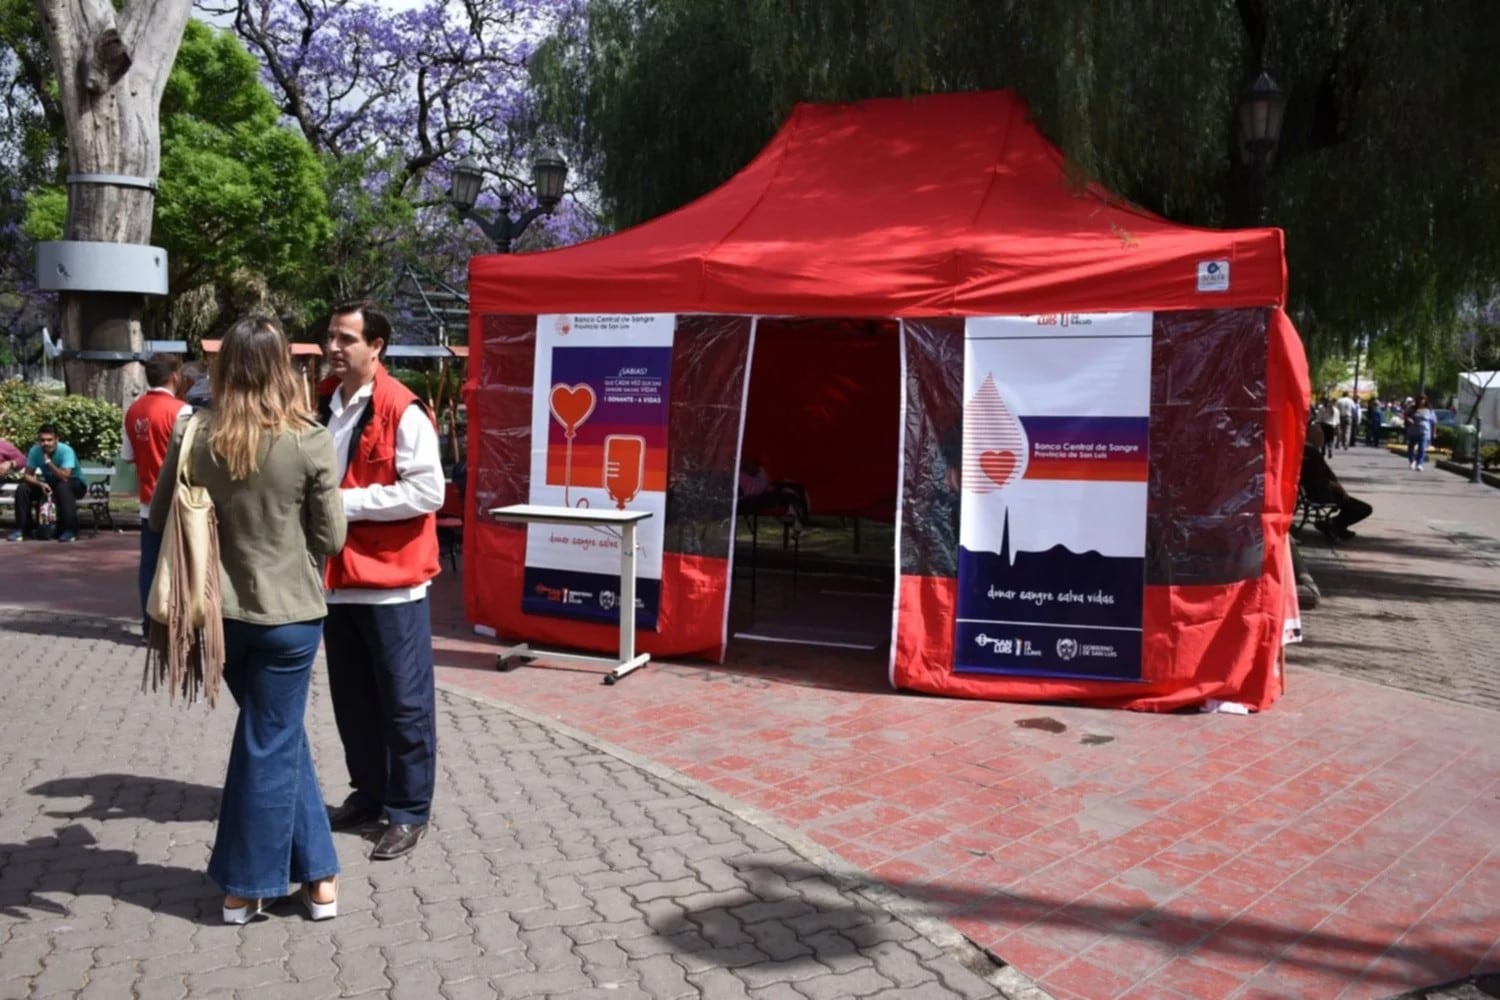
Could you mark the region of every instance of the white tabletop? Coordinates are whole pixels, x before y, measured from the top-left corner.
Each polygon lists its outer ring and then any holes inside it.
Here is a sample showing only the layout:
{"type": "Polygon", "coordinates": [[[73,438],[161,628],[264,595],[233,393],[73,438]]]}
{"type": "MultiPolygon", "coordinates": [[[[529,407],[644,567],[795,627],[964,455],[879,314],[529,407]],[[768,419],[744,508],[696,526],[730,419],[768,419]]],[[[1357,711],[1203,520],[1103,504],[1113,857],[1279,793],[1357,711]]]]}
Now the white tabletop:
{"type": "Polygon", "coordinates": [[[653,516],[651,511],[623,510],[604,508],[568,507],[533,504],[516,504],[488,510],[489,515],[497,521],[505,521],[535,523],[569,523],[606,525],[635,523],[653,516]]]}

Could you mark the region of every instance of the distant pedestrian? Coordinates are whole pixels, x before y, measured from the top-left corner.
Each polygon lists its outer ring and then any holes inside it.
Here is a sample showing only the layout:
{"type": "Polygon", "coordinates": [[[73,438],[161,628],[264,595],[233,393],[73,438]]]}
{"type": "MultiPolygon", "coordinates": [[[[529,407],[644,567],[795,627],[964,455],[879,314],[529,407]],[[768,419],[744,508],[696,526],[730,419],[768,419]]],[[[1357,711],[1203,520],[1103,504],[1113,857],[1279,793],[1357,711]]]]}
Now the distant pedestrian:
{"type": "Polygon", "coordinates": [[[1317,408],[1316,419],[1322,431],[1323,441],[1322,452],[1325,457],[1332,457],[1335,443],[1338,432],[1338,413],[1331,396],[1325,396],[1317,408]]]}
{"type": "Polygon", "coordinates": [[[1377,447],[1380,443],[1381,432],[1383,427],[1383,413],[1379,400],[1372,396],[1365,414],[1365,432],[1366,444],[1371,447],[1377,447]]]}
{"type": "Polygon", "coordinates": [[[1409,468],[1421,472],[1424,468],[1428,449],[1436,430],[1436,414],[1428,405],[1428,401],[1426,395],[1419,395],[1406,415],[1405,430],[1409,468]]]}
{"type": "Polygon", "coordinates": [[[206,365],[199,361],[189,361],[182,366],[178,391],[179,397],[189,404],[195,410],[209,409],[211,402],[211,379],[206,365]]]}
{"type": "MultiPolygon", "coordinates": [[[[284,336],[274,320],[252,317],[239,320],[226,332],[212,373],[215,408],[178,422],[158,481],[174,482],[180,461],[187,462],[193,482],[209,490],[218,522],[225,646],[224,680],[239,707],[208,873],[225,891],[222,914],[225,923],[242,924],[261,915],[266,903],[284,895],[289,884],[301,883],[301,900],[314,920],[335,916],[339,865],[304,724],[312,671],[326,612],[319,571],[320,560],[341,550],[347,526],[338,491],[332,438],[306,406],[284,336]],[[188,424],[197,424],[190,455],[178,454],[188,424]]],[[[162,489],[153,494],[149,523],[159,533],[166,525],[176,490],[162,489]]]]}
{"type": "Polygon", "coordinates": [[[1357,423],[1358,415],[1358,405],[1351,397],[1349,392],[1345,391],[1335,403],[1338,420],[1338,448],[1346,450],[1354,443],[1354,429],[1357,423]]]}
{"type": "Polygon", "coordinates": [[[149,526],[149,507],[176,421],[188,407],[179,397],[181,377],[181,361],[176,355],[158,353],[148,358],[144,365],[148,390],[133,402],[124,415],[120,459],[135,464],[140,505],[140,561],[138,571],[138,586],[141,605],[143,638],[149,634],[149,621],[146,615],[147,598],[156,569],[162,536],[149,526]]]}

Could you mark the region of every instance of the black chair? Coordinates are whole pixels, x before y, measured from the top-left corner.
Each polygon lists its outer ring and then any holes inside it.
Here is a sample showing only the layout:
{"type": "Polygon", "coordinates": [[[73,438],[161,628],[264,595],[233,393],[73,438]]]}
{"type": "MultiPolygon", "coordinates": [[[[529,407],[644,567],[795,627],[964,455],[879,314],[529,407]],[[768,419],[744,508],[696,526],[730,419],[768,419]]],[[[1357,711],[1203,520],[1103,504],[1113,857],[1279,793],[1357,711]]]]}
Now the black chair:
{"type": "Polygon", "coordinates": [[[1297,501],[1293,517],[1294,530],[1300,531],[1309,521],[1332,541],[1332,534],[1325,529],[1340,512],[1340,505],[1335,501],[1311,497],[1304,487],[1299,485],[1297,501]]]}
{"type": "Polygon", "coordinates": [[[783,550],[792,549],[793,591],[798,587],[800,561],[800,537],[810,515],[806,490],[801,484],[788,480],[775,480],[767,492],[751,496],[740,495],[739,508],[751,533],[751,607],[755,606],[757,598],[758,556],[758,538],[764,518],[781,525],[783,532],[783,550]]]}

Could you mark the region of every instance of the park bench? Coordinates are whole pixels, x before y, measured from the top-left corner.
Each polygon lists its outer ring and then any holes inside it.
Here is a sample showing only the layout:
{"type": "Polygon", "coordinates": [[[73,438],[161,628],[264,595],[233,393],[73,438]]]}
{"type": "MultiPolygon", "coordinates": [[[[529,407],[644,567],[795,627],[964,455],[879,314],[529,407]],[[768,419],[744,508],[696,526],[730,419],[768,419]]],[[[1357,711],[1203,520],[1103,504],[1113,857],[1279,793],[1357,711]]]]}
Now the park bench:
{"type": "Polygon", "coordinates": [[[1293,519],[1294,529],[1300,531],[1302,527],[1310,521],[1320,529],[1339,513],[1340,508],[1337,502],[1312,498],[1300,484],[1293,519]]]}
{"type": "MultiPolygon", "coordinates": [[[[88,514],[89,522],[88,527],[92,535],[97,535],[101,524],[108,530],[117,530],[110,508],[111,482],[114,472],[113,467],[97,466],[83,466],[83,472],[88,482],[87,493],[78,503],[80,528],[84,527],[84,515],[88,514]]],[[[19,476],[0,482],[0,507],[9,507],[13,510],[19,476]]]]}

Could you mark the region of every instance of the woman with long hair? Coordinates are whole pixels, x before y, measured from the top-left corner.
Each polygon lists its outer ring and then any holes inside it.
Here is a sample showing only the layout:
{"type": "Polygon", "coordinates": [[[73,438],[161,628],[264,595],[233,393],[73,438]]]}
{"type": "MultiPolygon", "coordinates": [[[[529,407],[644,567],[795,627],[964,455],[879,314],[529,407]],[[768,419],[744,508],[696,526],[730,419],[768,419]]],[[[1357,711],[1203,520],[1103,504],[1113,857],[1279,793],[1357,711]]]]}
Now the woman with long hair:
{"type": "MultiPolygon", "coordinates": [[[[217,515],[224,636],[224,680],[239,707],[208,873],[224,889],[223,920],[239,925],[261,915],[267,903],[286,894],[288,885],[301,882],[300,898],[314,920],[335,916],[338,861],[303,722],[314,661],[326,612],[321,581],[321,561],[342,549],[347,525],[339,494],[332,438],[305,403],[282,330],[273,318],[247,317],[236,321],[224,336],[211,373],[213,409],[188,418],[198,422],[189,456],[179,455],[187,419],[178,422],[162,471],[161,483],[173,483],[183,460],[193,482],[208,489],[217,515]]],[[[165,527],[175,490],[158,488],[151,502],[150,523],[158,531],[165,527]]]]}

